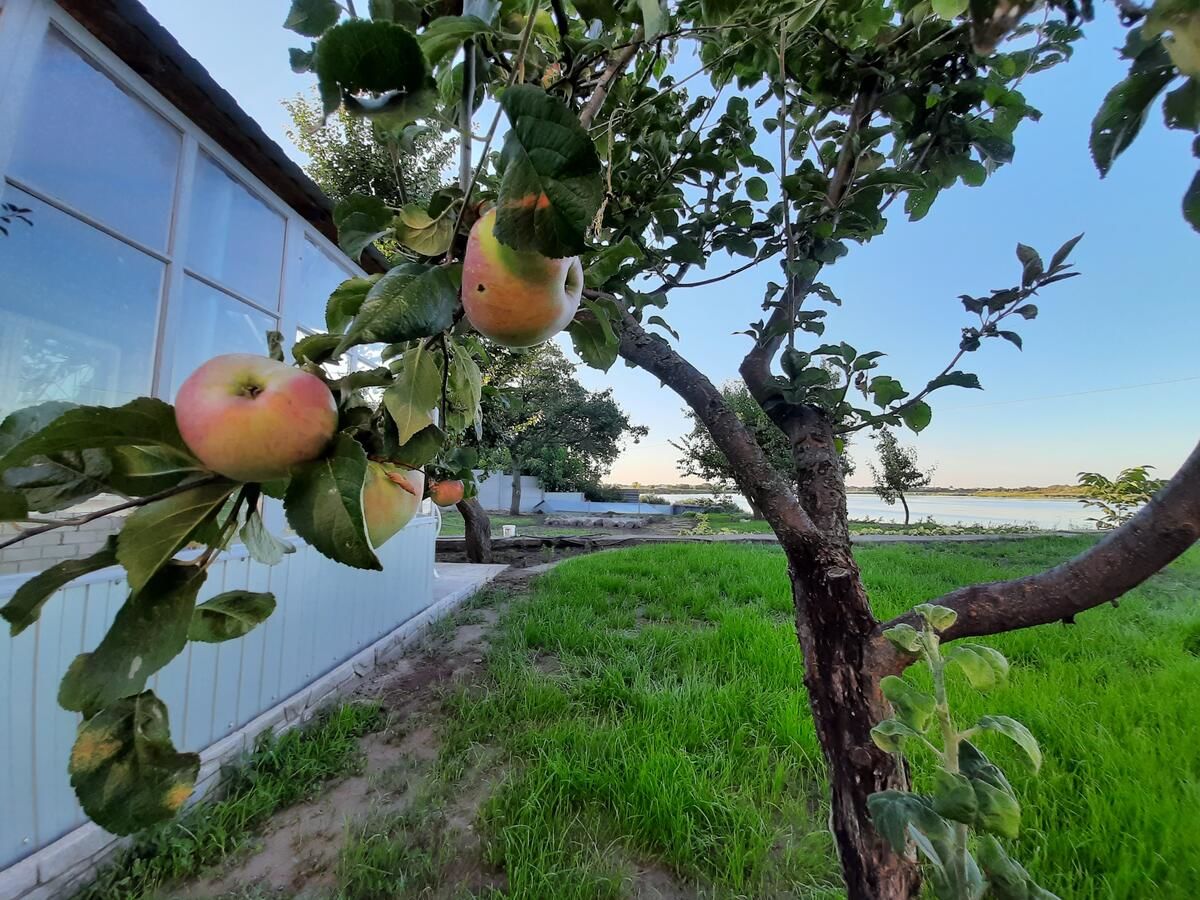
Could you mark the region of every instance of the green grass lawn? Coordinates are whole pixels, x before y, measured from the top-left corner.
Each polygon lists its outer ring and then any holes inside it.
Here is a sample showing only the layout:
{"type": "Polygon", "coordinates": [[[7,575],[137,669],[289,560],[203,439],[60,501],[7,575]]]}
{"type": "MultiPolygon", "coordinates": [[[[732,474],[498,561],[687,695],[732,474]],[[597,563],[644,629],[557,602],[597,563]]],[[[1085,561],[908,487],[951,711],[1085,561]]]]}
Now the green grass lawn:
{"type": "MultiPolygon", "coordinates": [[[[485,685],[463,686],[453,698],[443,753],[465,755],[479,745],[502,747],[507,775],[483,811],[481,826],[493,861],[507,873],[510,896],[543,900],[624,896],[632,870],[660,867],[712,897],[842,897],[828,830],[823,765],[805,700],[782,555],[774,547],[671,545],[611,552],[573,559],[535,582],[529,595],[513,603],[493,637],[485,685]]],[[[1082,614],[1074,627],[1053,625],[988,640],[1013,662],[1009,685],[979,696],[955,683],[952,699],[964,720],[987,711],[1011,715],[1026,723],[1041,742],[1047,760],[1038,778],[1031,775],[1011,748],[992,741],[985,748],[1009,773],[1023,804],[1023,832],[1012,851],[1045,886],[1068,900],[1091,898],[1194,898],[1200,893],[1200,553],[1195,551],[1120,603],[1082,614]]],[[[857,551],[880,616],[886,617],[964,583],[1008,577],[1044,568],[1086,547],[1088,539],[1049,538],[992,545],[884,546],[857,551]]]]}

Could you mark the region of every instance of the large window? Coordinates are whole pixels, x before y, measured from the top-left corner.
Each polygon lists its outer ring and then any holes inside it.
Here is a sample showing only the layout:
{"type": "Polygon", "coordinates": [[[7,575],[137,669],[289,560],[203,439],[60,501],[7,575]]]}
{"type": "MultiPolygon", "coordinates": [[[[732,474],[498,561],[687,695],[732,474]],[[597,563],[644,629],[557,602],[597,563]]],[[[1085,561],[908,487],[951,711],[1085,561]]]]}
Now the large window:
{"type": "MultiPolygon", "coordinates": [[[[150,92],[68,18],[52,10],[49,23],[22,37],[34,55],[18,84],[0,84],[0,90],[19,104],[18,126],[10,141],[0,134],[0,198],[26,209],[32,225],[16,220],[0,240],[0,415],[48,399],[86,404],[120,404],[136,396],[152,394],[170,399],[189,373],[211,356],[232,352],[265,354],[267,330],[323,330],[325,299],[335,286],[359,271],[184,118],[150,92]]],[[[362,365],[353,355],[349,367],[362,365]]]]}

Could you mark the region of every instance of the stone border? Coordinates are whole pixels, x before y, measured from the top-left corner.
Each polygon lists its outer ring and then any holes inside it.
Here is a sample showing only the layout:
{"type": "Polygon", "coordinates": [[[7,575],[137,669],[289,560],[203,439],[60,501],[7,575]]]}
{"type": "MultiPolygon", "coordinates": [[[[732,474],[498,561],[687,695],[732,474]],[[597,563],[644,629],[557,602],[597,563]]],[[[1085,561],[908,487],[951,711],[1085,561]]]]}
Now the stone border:
{"type": "MultiPolygon", "coordinates": [[[[192,802],[196,802],[219,784],[221,768],[253,749],[258,736],[270,730],[277,735],[311,719],[318,709],[336,697],[351,693],[366,677],[395,660],[421,640],[435,622],[449,614],[507,569],[506,565],[471,566],[481,579],[457,588],[363,650],[231,734],[201,751],[201,766],[192,802]]],[[[130,843],[130,838],[117,837],[89,822],[0,872],[0,897],[9,900],[53,900],[65,897],[94,879],[107,858],[130,843]]]]}

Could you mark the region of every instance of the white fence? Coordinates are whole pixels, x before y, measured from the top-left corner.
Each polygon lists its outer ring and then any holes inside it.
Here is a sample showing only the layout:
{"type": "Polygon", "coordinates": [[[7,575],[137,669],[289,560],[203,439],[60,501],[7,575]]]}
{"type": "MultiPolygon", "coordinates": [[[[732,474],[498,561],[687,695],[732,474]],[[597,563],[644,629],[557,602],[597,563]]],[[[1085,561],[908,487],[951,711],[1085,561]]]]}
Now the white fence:
{"type": "MultiPolygon", "coordinates": [[[[200,752],[305,687],[431,605],[436,520],[423,515],[378,551],[384,572],[370,572],[337,565],[303,543],[279,565],[268,568],[249,559],[241,546],[235,546],[214,564],[198,602],[233,588],[274,592],[278,605],[272,617],[244,638],[218,644],[192,643],[148,684],[169,706],[173,741],[181,749],[200,752]]],[[[95,647],[129,593],[122,569],[114,567],[80,578],[49,599],[37,624],[15,638],[0,634],[0,861],[0,871],[86,823],[69,783],[66,766],[80,717],[57,706],[58,681],[77,654],[95,647]]],[[[29,575],[0,576],[0,603],[4,603],[29,575]]]]}
{"type": "MultiPolygon", "coordinates": [[[[508,512],[511,507],[512,475],[503,473],[494,473],[485,478],[480,479],[477,471],[478,498],[481,505],[487,510],[508,512]]],[[[520,513],[530,513],[546,496],[537,478],[532,476],[521,476],[520,513]]]]}
{"type": "Polygon", "coordinates": [[[569,512],[597,514],[606,512],[648,515],[672,515],[672,504],[655,504],[636,502],[604,501],[587,501],[580,492],[545,492],[541,511],[546,513],[561,512],[569,512]]]}

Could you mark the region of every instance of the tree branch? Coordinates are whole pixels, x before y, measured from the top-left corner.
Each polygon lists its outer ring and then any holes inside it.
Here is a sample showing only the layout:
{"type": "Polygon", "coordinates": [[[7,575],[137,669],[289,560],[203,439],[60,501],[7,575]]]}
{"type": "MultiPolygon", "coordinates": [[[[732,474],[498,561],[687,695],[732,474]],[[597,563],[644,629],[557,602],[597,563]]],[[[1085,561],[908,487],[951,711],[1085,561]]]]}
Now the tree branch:
{"type": "Polygon", "coordinates": [[[716,444],[731,462],[737,474],[739,488],[763,513],[785,547],[797,547],[820,540],[821,536],[809,516],[801,507],[790,485],[771,464],[761,448],[712,382],[672,348],[666,341],[645,331],[623,307],[619,324],[619,353],[623,358],[656,376],[684,400],[708,429],[716,444]]]}
{"type": "MultiPolygon", "coordinates": [[[[932,602],[954,609],[958,614],[957,622],[943,634],[944,641],[996,634],[1063,620],[1104,603],[1116,600],[1176,559],[1200,539],[1200,443],[1172,479],[1135,517],[1082,554],[1045,572],[1012,580],[975,585],[957,589],[932,602]]],[[[874,641],[876,654],[892,672],[910,663],[879,634],[874,641]]],[[[908,613],[880,626],[880,631],[901,622],[916,623],[918,616],[908,613]]]]}
{"type": "Polygon", "coordinates": [[[580,121],[585,129],[590,127],[595,117],[599,112],[613,84],[636,55],[643,43],[641,29],[639,28],[636,38],[609,64],[592,94],[585,105],[580,115],[580,121]]]}

